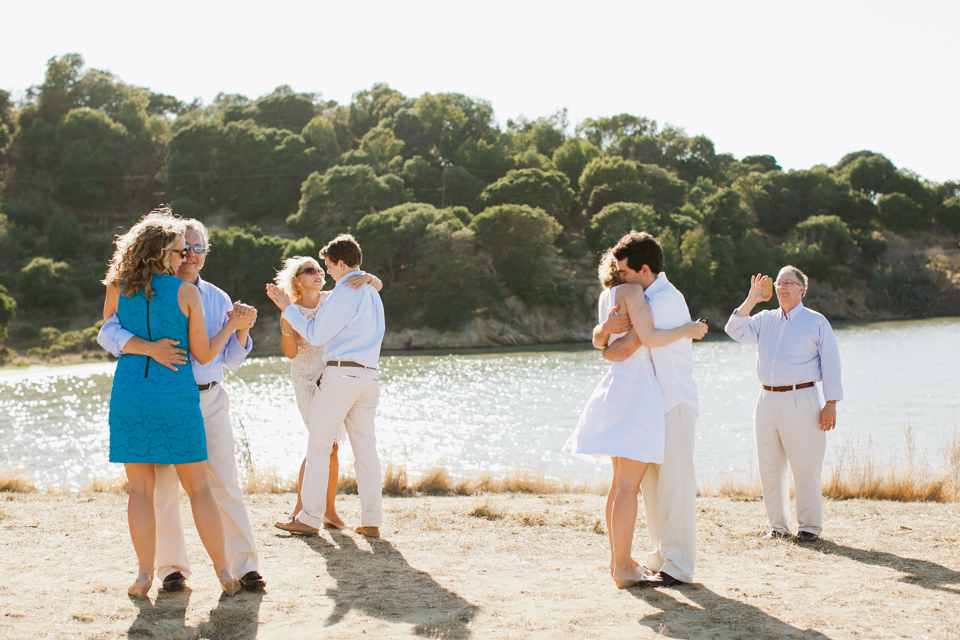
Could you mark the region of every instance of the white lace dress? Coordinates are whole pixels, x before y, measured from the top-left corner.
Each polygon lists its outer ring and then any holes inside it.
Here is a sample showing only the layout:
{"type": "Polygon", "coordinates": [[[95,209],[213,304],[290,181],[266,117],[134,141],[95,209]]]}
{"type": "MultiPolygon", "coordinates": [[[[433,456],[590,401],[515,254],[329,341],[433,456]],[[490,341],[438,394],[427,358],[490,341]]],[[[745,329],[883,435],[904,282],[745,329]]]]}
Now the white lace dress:
{"type": "MultiPolygon", "coordinates": [[[[563,447],[564,452],[597,464],[608,457],[622,457],[641,462],[663,463],[665,429],[662,393],[655,372],[649,348],[643,345],[625,361],[613,363],[596,387],[581,415],[577,426],[563,447]]],[[[602,292],[599,303],[599,318],[602,323],[614,305],[618,286],[602,292]]],[[[611,342],[620,336],[610,336],[611,342]]]]}
{"type": "MultiPolygon", "coordinates": [[[[297,355],[291,362],[291,375],[298,407],[305,425],[309,431],[310,415],[310,408],[317,388],[317,382],[320,378],[325,368],[324,351],[322,346],[313,346],[297,333],[296,337],[298,350],[297,355]]],[[[330,291],[321,291],[319,302],[315,308],[309,309],[293,302],[293,306],[308,320],[313,321],[319,309],[330,295],[330,291]]],[[[340,445],[344,440],[345,428],[341,425],[335,442],[340,445]]]]}

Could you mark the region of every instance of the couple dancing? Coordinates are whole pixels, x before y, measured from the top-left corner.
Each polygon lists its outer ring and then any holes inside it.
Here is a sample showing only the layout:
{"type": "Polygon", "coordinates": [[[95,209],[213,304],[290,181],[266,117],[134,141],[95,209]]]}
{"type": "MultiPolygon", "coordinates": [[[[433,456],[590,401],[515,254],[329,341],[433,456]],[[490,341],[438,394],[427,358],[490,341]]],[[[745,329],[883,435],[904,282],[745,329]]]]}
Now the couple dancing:
{"type": "Polygon", "coordinates": [[[693,379],[692,339],[701,339],[708,331],[705,321],[692,322],[684,297],[666,278],[662,246],[649,234],[631,231],[606,253],[598,270],[603,289],[599,302],[599,324],[594,328],[593,343],[612,364],[594,391],[563,451],[594,462],[611,457],[614,474],[606,505],[606,522],[611,548],[610,571],[617,587],[673,585],[692,582],[696,558],[696,479],[693,465],[694,433],[698,409],[697,389],[693,379]],[[653,547],[641,566],[631,556],[640,489],[642,493],[653,547]]]}

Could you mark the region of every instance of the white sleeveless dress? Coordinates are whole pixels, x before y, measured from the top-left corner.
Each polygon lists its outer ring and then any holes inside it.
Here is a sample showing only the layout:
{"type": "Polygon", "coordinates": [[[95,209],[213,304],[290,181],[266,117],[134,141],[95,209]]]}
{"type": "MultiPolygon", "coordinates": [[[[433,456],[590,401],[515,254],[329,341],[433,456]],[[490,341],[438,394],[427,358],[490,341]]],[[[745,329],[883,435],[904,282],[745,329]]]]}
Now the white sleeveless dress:
{"type": "MultiPolygon", "coordinates": [[[[562,451],[597,464],[608,457],[622,457],[632,460],[650,463],[662,463],[664,451],[664,415],[661,388],[656,378],[649,347],[642,346],[625,361],[613,363],[594,390],[581,415],[576,428],[563,447],[562,451]]],[[[603,323],[615,303],[617,287],[601,292],[599,304],[599,319],[603,323]]],[[[617,338],[621,335],[611,336],[611,342],[617,338]]]]}
{"type": "MultiPolygon", "coordinates": [[[[313,346],[297,333],[296,337],[298,350],[297,355],[291,362],[291,374],[295,395],[300,413],[305,424],[309,431],[310,417],[310,407],[317,388],[317,382],[325,369],[324,352],[323,346],[313,346]]],[[[322,291],[316,308],[309,309],[295,303],[292,305],[308,320],[313,322],[319,309],[330,295],[330,291],[322,291]]],[[[345,427],[341,425],[335,442],[340,445],[344,440],[345,434],[345,427]]]]}

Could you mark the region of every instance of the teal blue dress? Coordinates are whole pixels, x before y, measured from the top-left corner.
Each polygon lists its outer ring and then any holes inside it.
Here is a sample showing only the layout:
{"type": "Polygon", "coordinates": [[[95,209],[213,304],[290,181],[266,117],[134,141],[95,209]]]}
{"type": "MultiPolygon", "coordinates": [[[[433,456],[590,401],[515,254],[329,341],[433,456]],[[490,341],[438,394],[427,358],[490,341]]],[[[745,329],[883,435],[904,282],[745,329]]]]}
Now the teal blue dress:
{"type": "MultiPolygon", "coordinates": [[[[113,381],[109,411],[110,443],[110,462],[135,463],[183,464],[207,460],[205,433],[197,385],[190,365],[178,366],[176,373],[144,355],[121,354],[113,381]]],[[[153,301],[148,301],[142,291],[130,298],[120,294],[117,313],[121,326],[141,338],[151,341],[163,338],[178,340],[182,349],[188,346],[188,319],[181,310],[178,301],[178,291],[183,282],[174,276],[155,274],[152,279],[153,301]]]]}

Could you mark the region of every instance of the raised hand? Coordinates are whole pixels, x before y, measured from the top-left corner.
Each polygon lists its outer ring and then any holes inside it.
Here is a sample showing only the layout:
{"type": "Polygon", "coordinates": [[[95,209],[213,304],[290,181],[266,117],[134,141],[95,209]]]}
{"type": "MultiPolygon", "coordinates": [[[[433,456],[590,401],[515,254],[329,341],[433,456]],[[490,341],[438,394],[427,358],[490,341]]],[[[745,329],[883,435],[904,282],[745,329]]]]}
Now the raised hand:
{"type": "Polygon", "coordinates": [[[700,340],[708,333],[709,329],[707,324],[698,320],[687,323],[684,326],[688,337],[695,340],[700,340]]]}
{"type": "Polygon", "coordinates": [[[763,291],[762,279],[764,276],[759,273],[756,275],[751,277],[751,287],[748,295],[748,299],[755,304],[762,302],[768,301],[770,298],[764,296],[763,291]]]}
{"type": "Polygon", "coordinates": [[[290,298],[281,288],[274,284],[268,283],[266,286],[266,294],[277,306],[282,312],[291,304],[290,298]]]}
{"type": "Polygon", "coordinates": [[[601,325],[601,331],[608,334],[616,334],[625,333],[632,328],[632,324],[628,315],[618,316],[619,305],[612,308],[607,318],[601,325]]]}

